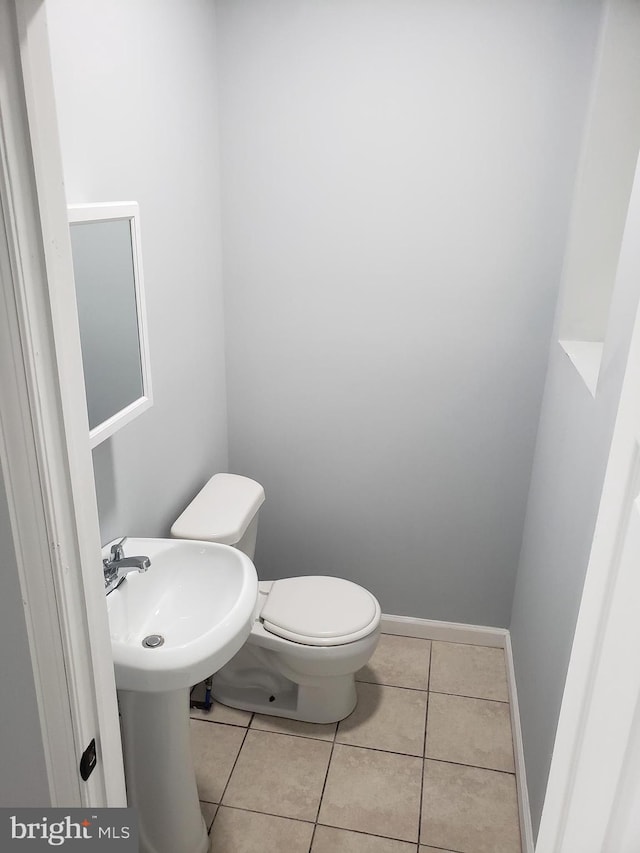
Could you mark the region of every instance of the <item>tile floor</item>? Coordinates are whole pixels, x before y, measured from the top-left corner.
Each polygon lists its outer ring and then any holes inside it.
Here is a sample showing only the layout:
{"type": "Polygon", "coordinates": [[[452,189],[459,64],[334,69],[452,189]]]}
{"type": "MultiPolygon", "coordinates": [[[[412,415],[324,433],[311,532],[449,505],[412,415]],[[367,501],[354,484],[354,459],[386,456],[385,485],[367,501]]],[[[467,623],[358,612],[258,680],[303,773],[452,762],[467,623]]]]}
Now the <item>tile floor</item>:
{"type": "Polygon", "coordinates": [[[192,740],[200,800],[212,840],[212,853],[520,853],[518,810],[504,654],[500,649],[430,641],[383,634],[370,664],[357,674],[359,703],[352,715],[338,724],[317,725],[252,714],[216,705],[208,713],[192,710],[192,740]]]}

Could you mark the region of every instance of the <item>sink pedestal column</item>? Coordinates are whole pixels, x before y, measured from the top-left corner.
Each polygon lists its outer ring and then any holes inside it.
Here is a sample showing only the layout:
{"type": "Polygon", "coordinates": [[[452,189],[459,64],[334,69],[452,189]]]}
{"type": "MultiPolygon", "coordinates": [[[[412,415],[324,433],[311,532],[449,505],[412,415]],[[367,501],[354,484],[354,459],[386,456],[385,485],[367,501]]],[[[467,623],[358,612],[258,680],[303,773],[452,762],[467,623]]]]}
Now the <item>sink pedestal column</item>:
{"type": "Polygon", "coordinates": [[[137,692],[118,690],[118,697],[122,721],[125,773],[129,804],[138,810],[140,830],[140,853],[206,853],[209,849],[209,839],[200,809],[190,742],[189,703],[189,688],[162,693],[137,692]]]}

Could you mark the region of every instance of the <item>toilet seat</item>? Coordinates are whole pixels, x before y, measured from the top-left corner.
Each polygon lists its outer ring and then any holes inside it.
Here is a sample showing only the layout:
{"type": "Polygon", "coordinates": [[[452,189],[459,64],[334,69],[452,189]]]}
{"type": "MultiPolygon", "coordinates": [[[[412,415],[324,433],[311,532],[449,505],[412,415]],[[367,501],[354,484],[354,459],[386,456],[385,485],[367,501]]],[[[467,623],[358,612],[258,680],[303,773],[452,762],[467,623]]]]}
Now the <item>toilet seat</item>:
{"type": "Polygon", "coordinates": [[[260,613],[260,621],[266,631],[284,639],[310,646],[335,646],[354,642],[370,633],[377,626],[380,616],[380,607],[374,596],[362,587],[345,579],[323,576],[313,576],[281,579],[273,582],[265,603],[260,613]]]}

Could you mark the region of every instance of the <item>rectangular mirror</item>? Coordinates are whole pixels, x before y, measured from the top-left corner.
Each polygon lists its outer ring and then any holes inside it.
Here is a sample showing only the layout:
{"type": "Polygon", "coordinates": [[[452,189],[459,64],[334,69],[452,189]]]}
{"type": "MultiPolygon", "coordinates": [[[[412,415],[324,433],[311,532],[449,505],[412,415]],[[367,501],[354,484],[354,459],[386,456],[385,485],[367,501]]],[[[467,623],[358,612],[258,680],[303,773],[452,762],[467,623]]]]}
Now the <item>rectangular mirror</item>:
{"type": "Polygon", "coordinates": [[[90,445],[94,447],[151,406],[152,400],[140,243],[139,209],[135,202],[71,205],[68,209],[84,374],[90,431],[90,445]]]}

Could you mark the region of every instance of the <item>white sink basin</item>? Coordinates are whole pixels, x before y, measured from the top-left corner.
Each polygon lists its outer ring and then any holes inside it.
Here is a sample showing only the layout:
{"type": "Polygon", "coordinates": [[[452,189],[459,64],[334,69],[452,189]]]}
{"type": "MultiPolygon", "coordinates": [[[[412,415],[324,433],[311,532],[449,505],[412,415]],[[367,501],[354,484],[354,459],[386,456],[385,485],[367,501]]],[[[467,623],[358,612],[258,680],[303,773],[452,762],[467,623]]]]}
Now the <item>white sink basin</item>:
{"type": "MultiPolygon", "coordinates": [[[[124,548],[126,556],[149,556],[151,567],[144,573],[130,572],[121,585],[106,596],[116,681],[118,690],[149,692],[164,692],[193,686],[222,667],[242,646],[250,633],[258,586],[256,571],[250,558],[228,545],[175,539],[136,539],[128,538],[124,548]],[[145,638],[154,635],[162,637],[163,643],[153,649],[142,644],[145,638]]],[[[105,546],[103,557],[109,557],[109,546],[105,546]]]]}

